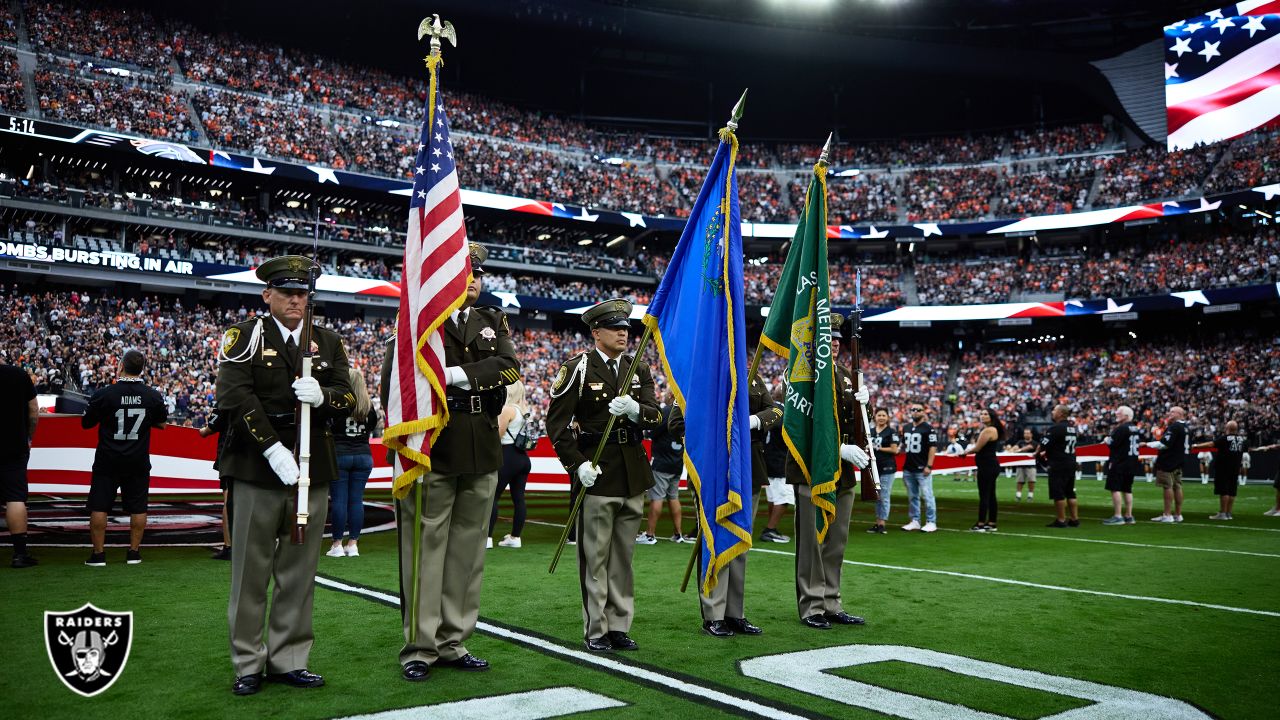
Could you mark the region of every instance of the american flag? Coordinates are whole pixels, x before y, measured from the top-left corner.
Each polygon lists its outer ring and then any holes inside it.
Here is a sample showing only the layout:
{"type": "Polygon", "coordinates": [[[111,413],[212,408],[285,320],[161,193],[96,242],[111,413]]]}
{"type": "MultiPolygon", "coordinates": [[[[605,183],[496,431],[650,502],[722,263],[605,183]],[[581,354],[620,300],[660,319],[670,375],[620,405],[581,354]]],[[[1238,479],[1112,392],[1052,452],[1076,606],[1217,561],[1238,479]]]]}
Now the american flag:
{"type": "Polygon", "coordinates": [[[431,446],[449,418],[445,398],[445,360],[442,324],[463,301],[472,275],[455,161],[443,101],[433,82],[429,93],[415,163],[405,251],[384,444],[397,450],[401,469],[393,481],[395,496],[404,497],[413,481],[430,469],[431,446]]]}
{"type": "Polygon", "coordinates": [[[1168,149],[1175,150],[1232,138],[1272,122],[1280,115],[1280,0],[1248,0],[1166,26],[1164,32],[1166,51],[1165,66],[1168,149]]]}

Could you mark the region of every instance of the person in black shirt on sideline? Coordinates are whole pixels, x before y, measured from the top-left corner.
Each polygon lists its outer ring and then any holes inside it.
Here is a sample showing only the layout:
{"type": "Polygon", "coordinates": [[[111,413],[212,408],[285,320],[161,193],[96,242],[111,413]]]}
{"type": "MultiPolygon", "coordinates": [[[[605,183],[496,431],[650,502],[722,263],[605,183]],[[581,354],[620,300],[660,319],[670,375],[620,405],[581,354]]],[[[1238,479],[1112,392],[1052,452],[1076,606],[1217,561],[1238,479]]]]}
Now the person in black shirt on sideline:
{"type": "Polygon", "coordinates": [[[1206,450],[1212,448],[1217,452],[1213,463],[1214,475],[1214,493],[1219,496],[1220,512],[1208,518],[1214,520],[1232,520],[1233,505],[1238,490],[1240,470],[1247,441],[1246,435],[1239,432],[1238,424],[1235,420],[1226,422],[1225,433],[1219,435],[1212,441],[1197,443],[1191,446],[1191,450],[1206,450]]]}
{"type": "Polygon", "coordinates": [[[898,432],[889,423],[889,414],[885,408],[876,409],[874,417],[874,428],[871,434],[871,439],[874,446],[874,460],[880,488],[875,509],[875,522],[866,532],[874,534],[886,534],[885,526],[890,510],[890,497],[897,470],[896,457],[900,449],[901,439],[898,432]]]}
{"type": "Polygon", "coordinates": [[[38,560],[27,551],[27,503],[28,493],[27,466],[39,411],[35,386],[26,370],[12,365],[0,365],[0,387],[7,389],[0,397],[0,501],[5,504],[6,525],[13,548],[11,567],[18,569],[36,566],[38,560]]]}
{"type": "Polygon", "coordinates": [[[338,468],[338,475],[330,485],[331,521],[332,546],[326,555],[330,557],[359,557],[358,541],[364,522],[364,490],[373,466],[369,442],[371,429],[377,426],[379,415],[372,406],[362,372],[354,368],[349,368],[350,383],[355,402],[349,416],[331,421],[335,428],[334,439],[338,468]],[[344,550],[341,542],[345,532],[348,539],[344,550]]]}
{"type": "Polygon", "coordinates": [[[996,484],[1000,469],[996,454],[1000,443],[1004,435],[1004,427],[997,414],[993,409],[984,409],[981,413],[981,419],[984,425],[975,442],[967,446],[961,455],[975,454],[979,495],[979,513],[977,522],[970,530],[979,532],[997,532],[997,513],[996,484]]]}
{"type": "Polygon", "coordinates": [[[1051,498],[1055,503],[1056,519],[1048,527],[1075,527],[1079,525],[1077,500],[1075,490],[1076,453],[1077,436],[1075,428],[1068,422],[1070,412],[1068,406],[1059,404],[1052,410],[1052,419],[1056,422],[1046,432],[1041,441],[1037,456],[1045,461],[1048,467],[1048,476],[1051,498]],[[1066,512],[1069,507],[1069,520],[1066,512]]]}
{"type": "Polygon", "coordinates": [[[1170,408],[1167,425],[1160,440],[1148,442],[1147,446],[1158,450],[1155,466],[1156,474],[1156,482],[1163,490],[1164,505],[1162,514],[1153,518],[1154,522],[1168,523],[1183,522],[1181,511],[1183,501],[1182,470],[1186,455],[1189,450],[1189,441],[1185,422],[1185,410],[1177,405],[1170,408]]]}
{"type": "Polygon", "coordinates": [[[1113,501],[1113,516],[1103,521],[1104,525],[1134,524],[1132,485],[1139,468],[1139,450],[1140,440],[1138,430],[1133,423],[1134,412],[1129,406],[1119,406],[1116,411],[1118,423],[1110,434],[1103,442],[1109,446],[1109,454],[1106,471],[1106,489],[1111,492],[1113,501]]]}
{"type": "Polygon", "coordinates": [[[107,518],[119,489],[123,508],[130,516],[130,547],[126,555],[128,565],[141,563],[140,544],[146,525],[150,468],[150,435],[152,429],[164,429],[169,416],[164,399],[158,391],[144,384],[140,376],[146,365],[146,357],[138,349],[128,349],[121,358],[118,381],[95,392],[82,419],[83,428],[100,427],[87,505],[90,512],[90,535],[94,550],[85,565],[96,567],[106,566],[104,546],[107,518]]]}
{"type": "Polygon", "coordinates": [[[936,505],[933,492],[931,472],[937,450],[938,432],[927,422],[928,408],[922,401],[911,402],[909,410],[913,423],[902,428],[902,441],[899,452],[905,455],[903,469],[903,480],[907,489],[909,522],[901,528],[905,531],[936,532],[936,505]],[[921,496],[923,496],[925,525],[921,526],[921,496]]]}
{"type": "MultiPolygon", "coordinates": [[[[231,561],[231,502],[230,491],[232,483],[228,477],[219,472],[220,489],[223,495],[223,505],[221,517],[222,523],[223,547],[215,552],[211,559],[226,561],[231,561]]],[[[214,469],[219,470],[219,463],[217,459],[221,457],[228,431],[225,414],[219,412],[215,409],[208,417],[206,425],[198,429],[198,433],[202,438],[218,433],[217,448],[217,453],[214,463],[214,469]]]]}

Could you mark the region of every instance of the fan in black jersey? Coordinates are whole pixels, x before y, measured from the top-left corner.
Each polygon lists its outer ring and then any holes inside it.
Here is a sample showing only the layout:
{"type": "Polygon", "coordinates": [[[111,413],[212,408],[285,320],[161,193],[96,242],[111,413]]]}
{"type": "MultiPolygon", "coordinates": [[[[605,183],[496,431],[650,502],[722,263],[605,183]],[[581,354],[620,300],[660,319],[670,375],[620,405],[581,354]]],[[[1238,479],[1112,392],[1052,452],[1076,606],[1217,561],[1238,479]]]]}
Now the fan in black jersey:
{"type": "Polygon", "coordinates": [[[95,392],[82,419],[83,428],[100,427],[87,505],[90,512],[90,530],[93,552],[85,564],[91,566],[106,566],[104,545],[107,519],[119,490],[124,511],[130,514],[130,548],[127,552],[127,564],[141,563],[140,544],[146,524],[150,470],[150,430],[164,428],[168,419],[166,404],[158,391],[144,384],[140,376],[146,365],[146,357],[139,351],[131,348],[123,354],[116,383],[95,392]]]}
{"type": "Polygon", "coordinates": [[[1213,520],[1232,520],[1233,505],[1238,490],[1240,470],[1246,448],[1247,436],[1239,430],[1238,424],[1235,420],[1226,422],[1224,433],[1217,436],[1211,441],[1197,443],[1191,446],[1191,450],[1214,450],[1216,454],[1213,464],[1214,478],[1214,493],[1219,496],[1220,512],[1209,517],[1213,520]]]}
{"type": "Polygon", "coordinates": [[[1075,490],[1076,452],[1077,435],[1075,427],[1068,422],[1070,411],[1066,405],[1057,405],[1051,413],[1055,424],[1048,429],[1042,438],[1037,456],[1047,463],[1050,494],[1055,506],[1056,519],[1047,526],[1058,528],[1079,526],[1078,507],[1075,490]],[[1070,517],[1066,517],[1068,508],[1070,517]]]}
{"type": "Polygon", "coordinates": [[[866,531],[875,534],[886,534],[885,524],[890,510],[890,497],[897,470],[896,457],[900,449],[901,438],[898,432],[890,425],[888,412],[882,408],[877,410],[874,415],[874,427],[871,438],[875,450],[874,455],[875,465],[880,487],[875,512],[875,523],[866,531]]]}
{"type": "Polygon", "coordinates": [[[1127,406],[1121,406],[1116,409],[1117,424],[1104,442],[1109,445],[1109,454],[1106,470],[1106,489],[1111,492],[1113,503],[1113,516],[1103,521],[1103,525],[1119,525],[1136,523],[1133,514],[1133,499],[1132,488],[1135,476],[1139,469],[1139,455],[1140,439],[1137,427],[1133,423],[1134,411],[1127,406]]]}
{"type": "Polygon", "coordinates": [[[1155,522],[1170,523],[1182,522],[1181,510],[1183,502],[1182,475],[1184,462],[1189,449],[1189,440],[1185,423],[1185,410],[1177,405],[1170,408],[1164,432],[1159,440],[1146,443],[1150,447],[1159,450],[1155,463],[1156,482],[1163,490],[1163,513],[1151,519],[1155,522]]]}

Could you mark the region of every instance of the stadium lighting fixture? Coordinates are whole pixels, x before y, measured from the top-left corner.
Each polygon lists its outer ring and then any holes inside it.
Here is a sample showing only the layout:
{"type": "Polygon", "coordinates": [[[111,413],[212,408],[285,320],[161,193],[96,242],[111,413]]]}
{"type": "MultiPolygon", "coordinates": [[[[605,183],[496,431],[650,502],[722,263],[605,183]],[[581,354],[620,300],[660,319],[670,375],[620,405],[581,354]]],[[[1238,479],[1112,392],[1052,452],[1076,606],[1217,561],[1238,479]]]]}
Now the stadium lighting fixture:
{"type": "Polygon", "coordinates": [[[590,246],[593,242],[592,238],[583,238],[576,243],[580,246],[590,246]]]}
{"type": "Polygon", "coordinates": [[[548,233],[541,233],[535,238],[539,241],[545,241],[551,239],[551,235],[548,233]]]}
{"type": "Polygon", "coordinates": [[[910,243],[909,244],[908,252],[910,253],[914,253],[915,242],[914,241],[910,243]]]}
{"type": "Polygon", "coordinates": [[[626,235],[619,235],[614,238],[610,240],[606,243],[606,247],[612,247],[625,240],[626,240],[626,235]]]}

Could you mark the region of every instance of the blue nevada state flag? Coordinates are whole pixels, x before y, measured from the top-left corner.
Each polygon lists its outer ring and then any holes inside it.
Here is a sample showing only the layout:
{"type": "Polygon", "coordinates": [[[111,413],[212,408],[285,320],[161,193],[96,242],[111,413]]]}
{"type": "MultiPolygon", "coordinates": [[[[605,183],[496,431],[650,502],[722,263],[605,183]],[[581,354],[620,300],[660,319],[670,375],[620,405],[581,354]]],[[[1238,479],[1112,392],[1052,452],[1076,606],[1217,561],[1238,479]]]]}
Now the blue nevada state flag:
{"type": "Polygon", "coordinates": [[[657,340],[666,375],[685,420],[684,462],[699,503],[698,520],[702,545],[701,584],[704,594],[716,585],[719,569],[751,547],[751,465],[743,281],[743,259],[738,192],[735,171],[738,142],[732,131],[726,128],[690,217],[643,321],[651,328],[657,340]]]}

